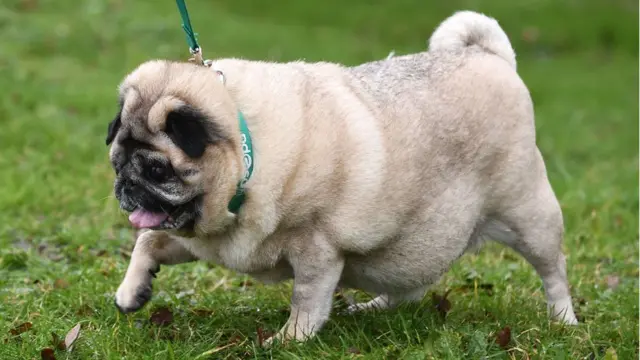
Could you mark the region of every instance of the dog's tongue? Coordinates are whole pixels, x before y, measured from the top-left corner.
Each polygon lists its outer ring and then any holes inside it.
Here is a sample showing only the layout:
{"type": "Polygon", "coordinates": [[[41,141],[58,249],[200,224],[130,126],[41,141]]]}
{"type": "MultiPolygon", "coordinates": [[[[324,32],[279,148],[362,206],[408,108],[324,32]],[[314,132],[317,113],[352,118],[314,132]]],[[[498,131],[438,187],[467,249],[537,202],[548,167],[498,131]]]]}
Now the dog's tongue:
{"type": "Polygon", "coordinates": [[[156,213],[152,212],[139,208],[130,213],[129,219],[130,223],[136,228],[150,228],[155,227],[159,225],[168,218],[168,215],[164,213],[156,213]]]}

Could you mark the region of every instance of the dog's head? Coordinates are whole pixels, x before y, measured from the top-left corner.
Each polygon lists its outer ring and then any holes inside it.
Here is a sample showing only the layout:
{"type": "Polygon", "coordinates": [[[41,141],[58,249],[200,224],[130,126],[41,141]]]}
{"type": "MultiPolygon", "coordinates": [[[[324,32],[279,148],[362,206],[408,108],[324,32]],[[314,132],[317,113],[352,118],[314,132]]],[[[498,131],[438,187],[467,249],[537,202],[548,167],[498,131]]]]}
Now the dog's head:
{"type": "Polygon", "coordinates": [[[236,185],[241,175],[241,166],[240,138],[235,107],[216,74],[210,69],[192,64],[160,61],[151,61],[143,64],[126,77],[120,86],[120,109],[116,117],[109,125],[106,143],[111,146],[110,159],[116,174],[114,191],[122,209],[129,212],[131,224],[138,228],[190,230],[214,231],[225,225],[231,216],[225,207],[234,194],[236,185]]]}

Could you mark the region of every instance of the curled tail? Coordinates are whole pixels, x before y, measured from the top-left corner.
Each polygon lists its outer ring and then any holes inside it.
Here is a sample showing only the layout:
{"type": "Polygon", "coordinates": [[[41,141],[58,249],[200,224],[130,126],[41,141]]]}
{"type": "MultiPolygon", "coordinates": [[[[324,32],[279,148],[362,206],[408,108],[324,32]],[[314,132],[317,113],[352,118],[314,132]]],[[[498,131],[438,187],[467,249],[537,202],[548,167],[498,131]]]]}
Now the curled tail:
{"type": "Polygon", "coordinates": [[[442,22],[434,32],[429,41],[429,50],[461,49],[468,46],[477,45],[486,51],[494,54],[504,59],[515,69],[516,67],[515,53],[506,34],[495,19],[479,13],[471,11],[461,11],[454,14],[442,22]]]}

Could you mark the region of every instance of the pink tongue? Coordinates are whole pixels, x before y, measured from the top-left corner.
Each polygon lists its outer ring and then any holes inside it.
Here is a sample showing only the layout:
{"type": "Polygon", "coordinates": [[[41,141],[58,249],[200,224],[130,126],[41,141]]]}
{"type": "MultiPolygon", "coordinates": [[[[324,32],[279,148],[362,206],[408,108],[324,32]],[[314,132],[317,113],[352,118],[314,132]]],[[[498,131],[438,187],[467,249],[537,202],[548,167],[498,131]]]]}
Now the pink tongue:
{"type": "Polygon", "coordinates": [[[150,212],[146,210],[138,208],[131,213],[129,217],[130,223],[136,228],[150,228],[155,227],[159,225],[168,218],[168,215],[164,213],[156,213],[150,212]]]}

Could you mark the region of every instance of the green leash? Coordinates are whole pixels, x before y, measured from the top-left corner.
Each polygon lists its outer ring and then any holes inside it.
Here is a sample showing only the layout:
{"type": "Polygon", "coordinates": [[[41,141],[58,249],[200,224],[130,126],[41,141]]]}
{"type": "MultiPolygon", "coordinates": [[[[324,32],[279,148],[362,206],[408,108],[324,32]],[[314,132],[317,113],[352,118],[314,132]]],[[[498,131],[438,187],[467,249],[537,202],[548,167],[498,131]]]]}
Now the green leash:
{"type": "MultiPolygon", "coordinates": [[[[236,215],[246,199],[245,189],[245,185],[252,175],[254,165],[253,148],[252,140],[250,134],[244,115],[238,110],[238,120],[241,133],[242,161],[244,169],[243,175],[237,186],[236,192],[228,204],[228,210],[236,215]]],[[[212,62],[203,60],[201,47],[197,44],[197,34],[193,31],[186,5],[184,0],[176,0],[177,5],[183,22],[182,27],[186,34],[186,37],[190,52],[193,56],[189,61],[195,61],[199,64],[209,67],[212,62]]]]}
{"type": "Polygon", "coordinates": [[[186,38],[192,54],[196,53],[200,48],[197,42],[197,34],[193,30],[187,9],[186,4],[183,0],[176,0],[177,5],[183,22],[182,27],[186,34],[186,38]]]}

